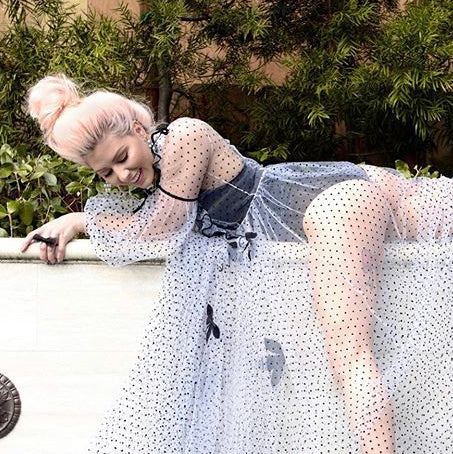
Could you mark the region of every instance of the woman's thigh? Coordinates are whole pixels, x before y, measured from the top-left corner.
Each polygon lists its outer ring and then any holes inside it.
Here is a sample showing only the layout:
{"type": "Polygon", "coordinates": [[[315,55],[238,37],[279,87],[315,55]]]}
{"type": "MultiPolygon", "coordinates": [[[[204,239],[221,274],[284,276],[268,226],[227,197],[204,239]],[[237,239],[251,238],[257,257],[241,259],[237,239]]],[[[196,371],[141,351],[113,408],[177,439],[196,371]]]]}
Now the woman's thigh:
{"type": "Polygon", "coordinates": [[[386,196],[392,209],[392,223],[389,231],[388,239],[426,240],[452,236],[453,232],[453,179],[445,177],[437,178],[417,177],[407,179],[401,174],[388,168],[368,165],[361,165],[366,171],[371,181],[375,182],[386,196]]]}
{"type": "Polygon", "coordinates": [[[365,349],[371,349],[372,331],[375,323],[374,310],[376,302],[378,277],[382,265],[384,252],[384,242],[390,219],[390,207],[387,199],[375,183],[364,180],[347,180],[331,186],[316,197],[308,208],[304,218],[303,225],[309,243],[309,264],[314,303],[325,333],[329,360],[340,377],[350,366],[350,362],[365,349]]]}
{"type": "Polygon", "coordinates": [[[401,238],[412,241],[421,240],[430,240],[451,237],[453,232],[453,180],[446,178],[436,178],[419,177],[407,180],[407,184],[404,191],[400,194],[400,202],[397,217],[398,221],[401,226],[401,238]]]}

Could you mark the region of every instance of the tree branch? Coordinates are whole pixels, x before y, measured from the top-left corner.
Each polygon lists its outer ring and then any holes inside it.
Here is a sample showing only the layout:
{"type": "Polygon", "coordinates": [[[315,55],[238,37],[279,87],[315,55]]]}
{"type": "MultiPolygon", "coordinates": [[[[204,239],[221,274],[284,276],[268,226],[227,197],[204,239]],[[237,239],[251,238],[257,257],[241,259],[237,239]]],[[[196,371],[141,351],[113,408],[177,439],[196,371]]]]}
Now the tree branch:
{"type": "Polygon", "coordinates": [[[196,17],[180,17],[180,20],[186,22],[197,22],[206,21],[211,19],[211,16],[209,15],[204,15],[206,16],[196,17]]]}

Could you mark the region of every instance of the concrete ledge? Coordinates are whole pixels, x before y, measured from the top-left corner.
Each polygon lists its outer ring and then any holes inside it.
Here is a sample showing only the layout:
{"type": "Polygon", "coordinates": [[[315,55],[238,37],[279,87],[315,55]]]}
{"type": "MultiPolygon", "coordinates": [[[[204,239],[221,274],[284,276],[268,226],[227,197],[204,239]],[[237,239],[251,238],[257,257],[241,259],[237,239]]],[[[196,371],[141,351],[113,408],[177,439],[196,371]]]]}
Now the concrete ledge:
{"type": "MultiPolygon", "coordinates": [[[[453,236],[442,240],[433,240],[429,242],[401,240],[390,241],[385,243],[385,259],[388,263],[401,264],[410,264],[414,257],[422,255],[427,262],[444,260],[446,254],[453,254],[453,236]]],[[[41,262],[39,251],[40,243],[32,243],[24,254],[19,251],[24,239],[20,237],[12,238],[0,238],[0,261],[8,261],[13,263],[18,261],[41,262]]],[[[306,262],[307,256],[308,244],[292,242],[272,242],[260,241],[266,244],[266,254],[271,254],[274,259],[306,262]]],[[[89,239],[77,239],[67,243],[65,258],[61,265],[71,262],[94,262],[103,263],[96,255],[89,239]]],[[[166,265],[166,257],[162,256],[158,258],[136,262],[131,266],[154,265],[166,265]]]]}
{"type": "MultiPolygon", "coordinates": [[[[8,261],[15,262],[17,261],[42,262],[40,258],[40,243],[32,243],[24,253],[19,252],[25,238],[19,237],[11,238],[0,238],[0,261],[8,261]]],[[[68,243],[66,247],[66,251],[64,260],[60,265],[69,262],[102,262],[96,255],[89,239],[75,239],[68,243]]],[[[165,257],[139,262],[135,265],[143,265],[150,264],[163,265],[167,262],[165,257]]]]}
{"type": "Polygon", "coordinates": [[[86,444],[100,423],[106,411],[121,390],[124,381],[137,358],[137,353],[152,307],[158,304],[162,277],[165,271],[165,260],[144,262],[117,268],[110,267],[95,256],[88,240],[74,240],[68,244],[65,260],[57,266],[49,266],[39,259],[39,243],[32,244],[24,254],[19,253],[23,238],[1,238],[0,243],[0,271],[3,285],[0,306],[2,325],[0,332],[0,373],[8,378],[16,386],[21,402],[21,414],[14,429],[0,440],[0,453],[5,454],[74,454],[87,453],[86,444]]]}

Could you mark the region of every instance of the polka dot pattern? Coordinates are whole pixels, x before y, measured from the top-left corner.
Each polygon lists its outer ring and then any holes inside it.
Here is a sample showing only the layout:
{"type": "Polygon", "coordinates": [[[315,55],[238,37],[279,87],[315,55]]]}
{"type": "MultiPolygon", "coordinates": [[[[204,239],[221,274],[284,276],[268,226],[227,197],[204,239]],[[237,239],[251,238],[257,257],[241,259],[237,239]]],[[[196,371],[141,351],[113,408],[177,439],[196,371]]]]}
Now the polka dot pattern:
{"type": "Polygon", "coordinates": [[[199,120],[183,117],[168,125],[169,135],[161,135],[156,143],[157,151],[161,158],[154,163],[160,170],[160,185],[162,189],[158,188],[146,199],[144,204],[136,214],[131,213],[142,204],[140,200],[133,196],[123,193],[119,195],[99,194],[88,199],[84,208],[86,216],[86,229],[98,257],[113,267],[123,266],[135,262],[169,255],[177,251],[192,230],[197,213],[197,198],[209,167],[212,146],[211,141],[212,132],[207,124],[199,120]],[[196,199],[187,201],[183,199],[196,199]]]}
{"type": "Polygon", "coordinates": [[[451,452],[453,411],[451,382],[453,261],[453,184],[449,178],[407,180],[392,169],[342,162],[297,162],[264,166],[243,156],[204,121],[183,117],[169,124],[169,134],[158,141],[162,174],[160,184],[176,198],[157,189],[136,215],[129,214],[139,202],[122,196],[102,195],[89,199],[86,206],[88,231],[99,256],[114,267],[167,253],[168,258],[158,305],[151,308],[134,366],[93,437],[88,451],[93,454],[131,453],[224,454],[345,454],[414,454],[451,452]],[[191,202],[178,198],[198,198],[191,202]]]}

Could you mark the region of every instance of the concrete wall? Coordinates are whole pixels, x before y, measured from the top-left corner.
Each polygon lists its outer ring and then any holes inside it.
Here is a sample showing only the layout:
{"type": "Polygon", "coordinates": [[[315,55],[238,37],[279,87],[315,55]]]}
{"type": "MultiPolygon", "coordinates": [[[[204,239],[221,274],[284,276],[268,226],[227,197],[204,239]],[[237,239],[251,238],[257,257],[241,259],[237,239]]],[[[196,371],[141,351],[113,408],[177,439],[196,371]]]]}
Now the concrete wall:
{"type": "Polygon", "coordinates": [[[66,261],[57,265],[47,265],[39,260],[39,247],[34,243],[22,257],[18,252],[22,238],[0,238],[0,273],[2,284],[2,294],[0,300],[1,325],[0,334],[0,374],[11,380],[19,392],[22,408],[16,427],[5,437],[0,439],[0,453],[8,454],[83,454],[92,430],[96,428],[111,401],[117,394],[135,359],[150,306],[156,304],[165,261],[150,262],[119,268],[112,268],[97,260],[90,247],[89,240],[74,240],[67,247],[66,261]]]}

